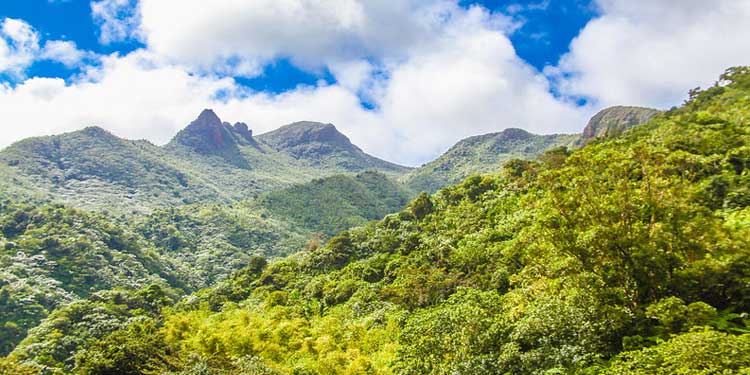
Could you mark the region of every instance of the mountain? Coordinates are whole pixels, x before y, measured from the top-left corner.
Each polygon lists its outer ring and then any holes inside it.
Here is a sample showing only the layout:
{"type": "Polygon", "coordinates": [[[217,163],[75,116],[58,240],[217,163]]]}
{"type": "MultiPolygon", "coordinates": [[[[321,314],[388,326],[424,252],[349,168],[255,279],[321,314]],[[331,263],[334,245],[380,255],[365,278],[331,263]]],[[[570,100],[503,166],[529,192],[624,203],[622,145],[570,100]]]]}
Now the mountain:
{"type": "Polygon", "coordinates": [[[592,117],[584,129],[576,145],[580,146],[595,138],[608,138],[616,136],[622,133],[631,127],[645,123],[661,112],[655,109],[639,107],[625,106],[616,106],[602,110],[592,117]]]}
{"type": "Polygon", "coordinates": [[[144,203],[157,201],[161,204],[179,204],[186,200],[199,200],[210,199],[214,194],[211,187],[203,185],[186,171],[172,163],[162,149],[145,141],[133,141],[121,139],[99,127],[89,127],[81,130],[60,135],[32,138],[15,143],[0,152],[0,163],[5,165],[6,178],[15,178],[25,181],[26,189],[35,192],[49,200],[68,203],[81,208],[123,208],[140,209],[144,203]]]}
{"type": "Polygon", "coordinates": [[[334,125],[305,121],[286,125],[276,130],[257,136],[258,140],[270,146],[276,150],[292,156],[298,160],[303,160],[314,166],[351,171],[376,170],[393,174],[399,174],[407,172],[408,168],[391,163],[366,154],[361,149],[350,142],[349,138],[338,131],[334,125]]]}
{"type": "Polygon", "coordinates": [[[533,159],[549,149],[562,146],[570,148],[579,147],[596,138],[605,138],[617,136],[628,129],[646,122],[661,112],[657,110],[648,108],[619,106],[607,108],[593,116],[581,134],[567,134],[535,135],[520,129],[509,128],[501,132],[470,137],[460,141],[435,160],[411,171],[399,179],[414,191],[434,192],[442,188],[456,183],[473,174],[498,171],[502,163],[514,158],[533,159]]]}
{"type": "Polygon", "coordinates": [[[562,134],[548,135],[535,135],[521,129],[510,128],[500,132],[470,137],[460,141],[435,160],[424,165],[403,176],[400,180],[415,191],[421,191],[434,192],[444,187],[454,184],[475,173],[485,173],[499,170],[502,163],[513,158],[533,159],[549,148],[560,146],[572,146],[579,137],[576,135],[566,135],[562,134]]]}
{"type": "Polygon", "coordinates": [[[750,367],[750,338],[750,170],[750,68],[733,68],[721,77],[721,84],[693,94],[688,102],[622,134],[536,160],[516,160],[498,173],[472,176],[433,195],[422,193],[402,210],[375,222],[339,233],[323,245],[312,243],[297,254],[270,263],[254,257],[248,266],[213,287],[192,294],[171,306],[158,289],[146,289],[147,301],[133,304],[127,294],[108,299],[98,297],[58,309],[29,334],[0,365],[32,374],[51,369],[80,374],[480,374],[604,374],[745,374],[750,367]],[[131,305],[151,305],[149,314],[131,305]]]}
{"type": "Polygon", "coordinates": [[[155,208],[203,202],[227,203],[253,197],[262,192],[285,187],[340,173],[358,173],[373,169],[396,177],[409,169],[370,156],[354,145],[332,125],[309,123],[292,124],[256,138],[245,123],[227,124],[212,111],[207,109],[162,148],[145,141],[124,140],[96,126],[65,134],[22,140],[0,151],[0,175],[7,181],[13,181],[2,195],[45,201],[61,202],[86,209],[106,209],[121,213],[147,212],[155,208]]]}

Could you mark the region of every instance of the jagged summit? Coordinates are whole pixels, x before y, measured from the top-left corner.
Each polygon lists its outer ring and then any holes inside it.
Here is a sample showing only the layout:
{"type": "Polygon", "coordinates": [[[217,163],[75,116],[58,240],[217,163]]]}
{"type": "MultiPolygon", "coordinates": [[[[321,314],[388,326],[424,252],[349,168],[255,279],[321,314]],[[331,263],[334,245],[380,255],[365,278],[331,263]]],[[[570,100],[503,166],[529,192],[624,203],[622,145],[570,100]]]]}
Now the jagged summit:
{"type": "MultiPolygon", "coordinates": [[[[241,168],[248,168],[249,166],[242,154],[239,148],[239,144],[246,144],[253,139],[250,135],[249,140],[239,141],[240,136],[233,135],[234,129],[229,123],[222,122],[213,110],[207,108],[201,112],[199,116],[185,128],[176,134],[166,148],[185,147],[202,155],[215,155],[221,157],[230,163],[241,168]]],[[[240,137],[244,138],[245,134],[240,137]]]]}
{"type": "Polygon", "coordinates": [[[196,120],[192,121],[187,127],[179,132],[174,138],[171,143],[178,143],[190,147],[195,151],[202,154],[212,154],[230,147],[235,144],[234,140],[228,128],[224,125],[219,117],[210,109],[205,109],[200,114],[196,120]]]}
{"type": "Polygon", "coordinates": [[[253,134],[252,135],[252,130],[249,129],[248,125],[242,122],[236,122],[232,127],[233,130],[242,137],[246,141],[254,143],[253,134]]]}

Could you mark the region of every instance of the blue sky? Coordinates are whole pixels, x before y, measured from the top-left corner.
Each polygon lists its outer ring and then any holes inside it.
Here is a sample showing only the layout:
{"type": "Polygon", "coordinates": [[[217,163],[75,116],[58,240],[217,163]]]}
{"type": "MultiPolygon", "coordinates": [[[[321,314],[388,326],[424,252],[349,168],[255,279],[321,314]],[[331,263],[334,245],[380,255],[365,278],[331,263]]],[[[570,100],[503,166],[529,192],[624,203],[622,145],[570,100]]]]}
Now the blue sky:
{"type": "Polygon", "coordinates": [[[332,123],[368,153],[403,164],[418,165],[432,159],[464,137],[516,127],[543,134],[579,132],[595,112],[611,105],[636,105],[665,109],[681,104],[690,88],[711,85],[727,67],[750,64],[750,0],[504,0],[252,0],[6,0],[0,2],[0,111],[5,121],[0,130],[0,148],[25,137],[59,133],[97,124],[124,138],[143,139],[164,144],[204,108],[213,108],[224,121],[244,121],[258,134],[301,119],[332,123]]]}
{"type": "MultiPolygon", "coordinates": [[[[580,0],[534,1],[520,2],[516,0],[488,0],[482,1],[462,0],[460,4],[465,7],[479,5],[492,11],[507,14],[515,18],[522,25],[509,36],[519,56],[540,71],[547,65],[554,65],[567,50],[570,42],[595,14],[595,7],[588,1],[580,0]]],[[[38,30],[43,39],[73,41],[81,49],[101,54],[119,53],[126,54],[145,45],[140,42],[131,40],[103,45],[99,40],[100,32],[92,17],[90,2],[85,0],[7,0],[0,3],[0,18],[8,17],[24,20],[38,30]]],[[[321,79],[332,84],[336,80],[327,70],[307,71],[297,67],[287,59],[282,58],[267,64],[263,74],[252,78],[235,77],[239,83],[255,90],[279,93],[292,89],[300,84],[313,85],[321,79]]],[[[55,77],[66,78],[80,71],[77,67],[69,68],[59,63],[48,61],[36,61],[27,71],[28,76],[55,77]]],[[[13,79],[6,77],[7,82],[13,83],[13,79]]]]}

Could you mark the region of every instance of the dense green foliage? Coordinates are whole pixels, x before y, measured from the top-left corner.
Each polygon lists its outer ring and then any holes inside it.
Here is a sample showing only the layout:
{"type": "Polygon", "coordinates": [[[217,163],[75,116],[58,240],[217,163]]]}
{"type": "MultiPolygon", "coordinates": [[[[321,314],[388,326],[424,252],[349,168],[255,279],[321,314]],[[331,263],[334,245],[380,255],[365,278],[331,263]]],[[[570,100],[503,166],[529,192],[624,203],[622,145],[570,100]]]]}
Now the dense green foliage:
{"type": "Polygon", "coordinates": [[[400,180],[416,192],[424,191],[432,193],[442,188],[458,183],[473,174],[493,172],[499,169],[502,163],[515,158],[534,159],[546,150],[556,146],[570,146],[579,139],[579,135],[535,135],[520,129],[510,128],[498,133],[494,133],[470,137],[459,142],[438,158],[418,168],[403,176],[400,180]]]}
{"type": "Polygon", "coordinates": [[[257,201],[249,200],[229,205],[210,204],[188,205],[177,208],[159,209],[136,220],[118,225],[112,217],[90,213],[58,205],[4,205],[0,211],[1,247],[0,264],[4,268],[0,272],[0,340],[3,344],[0,354],[7,354],[25,335],[28,329],[37,325],[49,312],[62,305],[87,297],[93,292],[119,287],[134,289],[156,282],[187,292],[207,287],[250,264],[255,255],[271,257],[288,255],[304,247],[308,241],[321,242],[327,237],[316,233],[323,232],[329,235],[383,216],[399,209],[406,203],[407,193],[383,174],[368,172],[353,177],[338,175],[274,192],[257,201]]]}
{"type": "MultiPolygon", "coordinates": [[[[52,312],[0,365],[22,373],[124,374],[583,374],[750,374],[750,188],[750,68],[731,68],[714,87],[692,93],[689,102],[613,139],[596,140],[573,152],[561,147],[549,150],[536,161],[511,160],[499,174],[474,175],[433,195],[421,194],[404,209],[377,222],[342,232],[323,245],[312,243],[296,255],[268,262],[262,257],[247,257],[247,266],[208,289],[200,290],[169,307],[169,288],[153,286],[138,292],[101,292],[52,312]]],[[[192,223],[190,217],[177,219],[167,216],[140,224],[140,230],[161,247],[178,249],[198,237],[174,235],[160,225],[170,221],[192,223]]],[[[292,189],[286,200],[294,202],[298,195],[316,188],[292,189]]],[[[190,233],[193,223],[174,230],[190,233]]]]}
{"type": "Polygon", "coordinates": [[[159,255],[154,248],[123,227],[111,223],[106,217],[60,206],[22,206],[5,206],[0,215],[0,332],[0,353],[6,354],[24,337],[27,330],[35,326],[51,311],[58,307],[81,298],[85,298],[98,291],[119,287],[135,289],[154,283],[167,287],[185,288],[184,279],[188,271],[179,269],[159,255]]]}
{"type": "Polygon", "coordinates": [[[352,227],[365,224],[369,221],[379,219],[404,207],[410,197],[410,193],[384,175],[376,172],[365,172],[352,177],[344,175],[340,175],[314,180],[312,182],[263,194],[258,198],[258,204],[267,209],[276,216],[284,218],[313,231],[332,235],[352,227]]]}

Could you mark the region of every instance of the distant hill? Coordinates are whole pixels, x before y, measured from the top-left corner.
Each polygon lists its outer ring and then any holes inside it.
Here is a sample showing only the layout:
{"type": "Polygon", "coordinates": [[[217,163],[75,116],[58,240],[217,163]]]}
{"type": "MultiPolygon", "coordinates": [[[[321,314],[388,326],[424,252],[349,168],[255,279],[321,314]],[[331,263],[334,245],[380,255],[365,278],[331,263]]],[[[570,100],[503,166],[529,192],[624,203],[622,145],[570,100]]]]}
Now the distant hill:
{"type": "Polygon", "coordinates": [[[460,141],[437,159],[403,176],[401,180],[415,191],[422,191],[433,192],[445,187],[456,183],[473,174],[499,170],[501,163],[514,158],[532,159],[551,147],[560,146],[572,146],[579,136],[562,134],[550,135],[536,135],[521,129],[510,128],[500,132],[470,137],[460,141]]]}
{"type": "Polygon", "coordinates": [[[358,147],[351,143],[348,137],[338,131],[334,125],[305,121],[287,125],[273,131],[261,135],[257,137],[259,141],[271,146],[276,150],[290,155],[298,160],[303,160],[314,166],[333,169],[342,169],[348,171],[375,170],[399,174],[407,172],[410,168],[405,167],[376,158],[365,153],[358,147]]]}
{"type": "Polygon", "coordinates": [[[34,196],[41,200],[60,202],[87,209],[107,209],[119,212],[146,212],[158,207],[211,202],[225,203],[254,197],[263,192],[340,173],[358,173],[373,169],[396,177],[410,169],[369,156],[354,145],[332,125],[305,122],[292,124],[256,138],[245,123],[229,124],[221,121],[213,111],[205,110],[163,148],[144,141],[124,140],[96,126],[65,134],[22,140],[0,151],[0,177],[15,181],[4,195],[21,196],[34,196]]]}
{"type": "Polygon", "coordinates": [[[593,139],[613,137],[634,126],[645,123],[661,111],[653,109],[636,107],[611,107],[598,112],[589,122],[581,134],[568,134],[536,135],[521,129],[509,128],[500,132],[470,137],[460,141],[435,160],[413,170],[399,179],[415,192],[423,191],[434,192],[442,188],[456,183],[473,174],[498,171],[502,163],[513,158],[530,159],[535,158],[550,148],[561,146],[572,148],[581,146],[593,139]]]}

